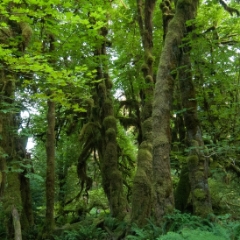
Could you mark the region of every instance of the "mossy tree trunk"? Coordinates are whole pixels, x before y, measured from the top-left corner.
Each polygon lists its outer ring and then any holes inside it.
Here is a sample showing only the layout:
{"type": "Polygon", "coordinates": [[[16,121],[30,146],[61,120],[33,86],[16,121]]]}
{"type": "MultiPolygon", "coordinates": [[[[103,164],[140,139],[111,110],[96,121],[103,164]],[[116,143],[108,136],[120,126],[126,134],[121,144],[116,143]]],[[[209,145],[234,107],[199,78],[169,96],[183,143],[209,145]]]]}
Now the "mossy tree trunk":
{"type": "Polygon", "coordinates": [[[177,66],[181,55],[180,46],[185,32],[186,34],[186,21],[195,18],[198,1],[196,0],[178,0],[175,13],[172,20],[168,24],[166,36],[160,59],[155,87],[153,107],[153,173],[155,192],[155,210],[154,215],[157,221],[161,222],[164,215],[174,210],[174,203],[173,190],[170,169],[170,146],[171,142],[170,131],[170,115],[172,100],[174,79],[171,72],[175,70],[177,66]]]}
{"type": "Polygon", "coordinates": [[[174,194],[175,200],[175,208],[180,211],[183,212],[187,209],[187,206],[190,193],[191,189],[190,187],[189,172],[188,165],[184,164],[182,167],[179,179],[179,181],[174,194]]]}
{"type": "MultiPolygon", "coordinates": [[[[111,90],[112,86],[112,82],[108,74],[106,65],[98,66],[97,73],[97,79],[103,79],[101,83],[98,84],[97,89],[98,96],[97,103],[100,111],[101,135],[101,139],[99,147],[101,171],[103,188],[108,200],[112,216],[122,220],[126,213],[126,200],[123,193],[123,184],[122,175],[119,169],[118,162],[118,155],[117,132],[117,123],[116,119],[114,115],[114,108],[111,90]]],[[[101,58],[106,61],[107,56],[106,51],[106,43],[103,43],[96,53],[101,58]]],[[[107,30],[105,27],[101,29],[101,33],[105,38],[107,34],[107,30]]]]}
{"type": "Polygon", "coordinates": [[[87,161],[90,155],[93,151],[97,150],[102,180],[102,185],[108,200],[111,214],[115,218],[122,220],[126,213],[126,199],[124,198],[122,172],[119,170],[118,155],[117,130],[117,121],[114,115],[114,107],[111,90],[113,84],[109,76],[107,67],[108,57],[106,52],[107,38],[108,31],[107,27],[102,27],[99,31],[101,42],[98,47],[94,51],[94,59],[97,65],[96,70],[96,75],[95,79],[97,80],[92,87],[92,99],[89,100],[88,105],[89,106],[88,113],[88,123],[85,124],[80,133],[80,141],[82,144],[82,150],[78,160],[78,164],[77,168],[78,174],[81,184],[81,191],[85,183],[85,193],[91,186],[92,179],[87,175],[87,161]]]}
{"type": "Polygon", "coordinates": [[[50,99],[48,100],[47,121],[48,125],[46,141],[47,164],[46,175],[46,212],[45,217],[44,232],[44,236],[49,237],[53,229],[55,224],[54,217],[54,209],[55,187],[55,102],[50,99]]]}
{"type": "MultiPolygon", "coordinates": [[[[50,98],[54,91],[50,90],[46,93],[48,95],[47,106],[47,120],[46,143],[46,178],[45,182],[46,186],[46,206],[45,219],[42,237],[44,239],[48,239],[52,233],[55,225],[54,212],[55,189],[55,128],[56,122],[55,117],[56,107],[56,103],[50,98]]],[[[49,49],[44,49],[49,51],[50,54],[53,54],[55,49],[55,38],[53,34],[49,33],[47,36],[47,40],[49,41],[49,49]]],[[[56,62],[50,58],[48,62],[53,64],[56,62]]]]}
{"type": "MultiPolygon", "coordinates": [[[[1,150],[1,165],[4,167],[1,169],[2,181],[2,190],[4,190],[2,200],[6,218],[5,219],[5,224],[7,232],[9,238],[14,238],[15,227],[13,224],[12,212],[15,207],[18,213],[21,213],[22,207],[22,202],[20,188],[20,176],[19,171],[20,167],[18,163],[19,159],[16,153],[16,146],[17,128],[15,119],[15,115],[10,109],[9,111],[9,106],[13,106],[14,102],[15,85],[14,80],[14,76],[12,76],[10,81],[9,76],[2,69],[0,79],[0,85],[4,88],[1,94],[0,109],[1,107],[0,118],[0,130],[1,138],[0,142],[1,150]]],[[[18,232],[19,234],[20,219],[17,226],[18,228],[18,232]]]]}
{"type": "Polygon", "coordinates": [[[182,107],[186,110],[184,114],[184,118],[185,124],[187,130],[187,134],[186,138],[188,143],[188,145],[191,149],[190,154],[188,158],[189,176],[190,180],[192,201],[194,214],[205,217],[212,212],[212,207],[208,184],[208,162],[204,154],[204,143],[202,137],[199,120],[197,114],[197,104],[195,90],[192,79],[191,67],[190,56],[190,50],[186,45],[182,51],[180,63],[181,67],[178,72],[181,92],[182,100],[182,107]]]}
{"type": "MultiPolygon", "coordinates": [[[[30,180],[29,178],[25,176],[28,172],[33,170],[24,167],[23,172],[20,173],[20,185],[22,204],[22,210],[21,215],[20,215],[22,228],[23,232],[27,232],[30,228],[30,227],[34,225],[34,220],[32,204],[32,199],[30,185],[30,180]]],[[[24,133],[16,138],[16,149],[17,155],[19,159],[23,165],[31,165],[31,158],[30,154],[27,153],[26,149],[28,138],[27,136],[24,136],[24,133]]],[[[17,117],[20,118],[20,112],[17,117]]],[[[22,129],[23,133],[24,129],[22,129]]]]}
{"type": "MultiPolygon", "coordinates": [[[[21,223],[22,219],[19,217],[25,209],[22,201],[25,201],[22,197],[21,178],[25,178],[24,173],[19,173],[20,168],[21,168],[19,163],[23,161],[22,151],[20,154],[18,144],[19,137],[17,132],[19,125],[19,117],[20,113],[15,113],[20,109],[16,107],[15,96],[15,92],[16,88],[15,83],[16,76],[10,68],[12,66],[6,62],[1,62],[2,66],[4,66],[4,70],[1,70],[0,75],[0,85],[1,89],[0,100],[0,133],[1,137],[0,144],[0,180],[0,190],[1,198],[6,216],[5,221],[8,237],[9,238],[21,239],[21,229],[22,231],[21,223]]],[[[32,31],[28,23],[22,22],[21,20],[17,21],[11,20],[9,22],[7,18],[2,17],[8,24],[0,34],[0,42],[10,47],[7,49],[12,51],[12,57],[18,57],[24,54],[25,49],[28,45],[32,34],[32,31]],[[15,40],[15,44],[11,44],[13,40],[15,40]]]]}
{"type": "Polygon", "coordinates": [[[141,0],[137,0],[138,16],[138,22],[139,26],[144,50],[145,60],[144,64],[142,65],[142,69],[144,80],[146,85],[141,89],[141,93],[140,95],[142,104],[141,115],[141,130],[140,128],[142,139],[138,150],[137,161],[137,168],[135,176],[133,181],[132,200],[132,221],[136,222],[140,226],[141,226],[147,223],[147,218],[149,218],[151,214],[152,204],[153,199],[152,182],[152,111],[152,99],[154,86],[153,75],[153,65],[154,59],[152,55],[153,41],[152,31],[153,29],[152,18],[156,0],[147,0],[143,1],[141,0]]]}

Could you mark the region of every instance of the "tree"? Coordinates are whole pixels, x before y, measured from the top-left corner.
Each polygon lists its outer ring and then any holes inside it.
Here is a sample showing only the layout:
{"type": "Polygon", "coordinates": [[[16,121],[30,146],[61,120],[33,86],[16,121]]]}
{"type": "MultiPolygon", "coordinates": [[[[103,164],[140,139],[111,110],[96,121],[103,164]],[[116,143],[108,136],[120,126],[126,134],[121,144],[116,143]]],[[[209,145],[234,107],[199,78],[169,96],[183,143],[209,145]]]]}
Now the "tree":
{"type": "Polygon", "coordinates": [[[137,1],[138,15],[138,23],[142,40],[142,44],[144,49],[144,62],[141,69],[143,73],[145,84],[141,91],[140,95],[142,104],[141,115],[141,124],[140,133],[141,131],[140,145],[138,150],[137,161],[137,168],[133,183],[132,212],[132,219],[140,225],[146,224],[146,219],[150,217],[152,212],[152,203],[153,199],[152,184],[152,121],[151,117],[152,113],[152,99],[154,83],[153,66],[154,58],[152,54],[153,42],[153,25],[152,21],[153,13],[155,5],[155,1],[137,1]]]}
{"type": "Polygon", "coordinates": [[[154,131],[153,138],[153,173],[156,198],[155,209],[155,216],[160,222],[165,214],[173,211],[174,207],[173,191],[170,170],[170,158],[169,160],[171,139],[170,132],[170,115],[172,100],[174,79],[171,73],[177,66],[181,55],[180,46],[186,30],[186,21],[195,18],[197,6],[197,1],[192,1],[188,2],[183,0],[179,0],[176,5],[176,12],[173,18],[169,23],[163,49],[161,54],[155,88],[153,110],[153,127],[154,131]]]}

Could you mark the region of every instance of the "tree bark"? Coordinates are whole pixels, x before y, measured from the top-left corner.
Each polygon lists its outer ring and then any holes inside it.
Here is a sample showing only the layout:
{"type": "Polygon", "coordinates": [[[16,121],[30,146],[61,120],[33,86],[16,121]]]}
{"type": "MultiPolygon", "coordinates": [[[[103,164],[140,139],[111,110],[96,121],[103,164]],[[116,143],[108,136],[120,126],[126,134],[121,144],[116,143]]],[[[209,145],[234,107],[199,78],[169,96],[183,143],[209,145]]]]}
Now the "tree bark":
{"type": "Polygon", "coordinates": [[[170,114],[172,101],[174,80],[172,73],[178,65],[178,63],[180,56],[180,46],[186,30],[186,21],[195,18],[198,1],[196,0],[180,0],[177,1],[176,12],[173,18],[168,24],[165,42],[161,55],[158,70],[154,94],[153,111],[153,173],[155,192],[155,212],[154,214],[157,221],[160,222],[165,214],[173,211],[174,207],[174,203],[173,190],[170,169],[170,146],[171,142],[170,131],[170,114]]]}

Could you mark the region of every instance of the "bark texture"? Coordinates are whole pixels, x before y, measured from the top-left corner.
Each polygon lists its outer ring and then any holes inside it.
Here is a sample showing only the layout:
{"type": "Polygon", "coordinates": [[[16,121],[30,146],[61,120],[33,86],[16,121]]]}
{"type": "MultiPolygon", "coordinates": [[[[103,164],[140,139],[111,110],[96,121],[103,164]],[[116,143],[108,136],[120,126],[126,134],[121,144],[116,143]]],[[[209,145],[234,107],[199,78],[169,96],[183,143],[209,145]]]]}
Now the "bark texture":
{"type": "Polygon", "coordinates": [[[198,1],[196,0],[178,0],[176,7],[176,12],[173,18],[169,23],[167,27],[167,32],[163,49],[161,55],[158,70],[154,94],[153,111],[153,172],[155,192],[155,213],[154,213],[156,220],[161,222],[164,215],[174,210],[174,203],[173,190],[170,169],[170,157],[169,159],[171,141],[170,132],[170,115],[173,92],[174,79],[171,72],[174,71],[178,65],[181,52],[180,49],[180,45],[186,31],[186,21],[195,18],[198,1]]]}

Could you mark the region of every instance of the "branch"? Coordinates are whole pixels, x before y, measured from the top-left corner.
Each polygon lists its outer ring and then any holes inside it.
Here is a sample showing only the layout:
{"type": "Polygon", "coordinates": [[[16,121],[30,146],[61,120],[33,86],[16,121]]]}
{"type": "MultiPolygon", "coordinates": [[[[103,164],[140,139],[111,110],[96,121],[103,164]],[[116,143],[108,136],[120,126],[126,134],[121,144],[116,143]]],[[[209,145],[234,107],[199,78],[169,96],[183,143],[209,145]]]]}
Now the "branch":
{"type": "Polygon", "coordinates": [[[237,16],[240,16],[240,12],[235,8],[229,7],[223,0],[219,0],[219,2],[227,12],[229,12],[232,17],[234,12],[235,13],[236,13],[237,16]]]}

